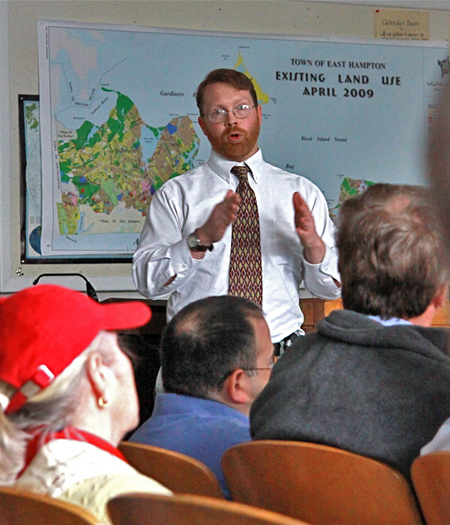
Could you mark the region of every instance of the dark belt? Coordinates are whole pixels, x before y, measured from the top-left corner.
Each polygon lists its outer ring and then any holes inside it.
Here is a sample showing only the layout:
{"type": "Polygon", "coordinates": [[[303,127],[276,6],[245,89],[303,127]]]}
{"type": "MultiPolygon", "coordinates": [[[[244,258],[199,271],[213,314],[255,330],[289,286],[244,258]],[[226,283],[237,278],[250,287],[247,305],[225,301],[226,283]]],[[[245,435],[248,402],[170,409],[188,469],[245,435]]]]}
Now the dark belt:
{"type": "Polygon", "coordinates": [[[302,336],[302,332],[300,330],[296,330],[288,336],[279,342],[274,344],[275,355],[278,356],[282,355],[283,352],[288,348],[293,345],[296,340],[300,337],[302,336]]]}

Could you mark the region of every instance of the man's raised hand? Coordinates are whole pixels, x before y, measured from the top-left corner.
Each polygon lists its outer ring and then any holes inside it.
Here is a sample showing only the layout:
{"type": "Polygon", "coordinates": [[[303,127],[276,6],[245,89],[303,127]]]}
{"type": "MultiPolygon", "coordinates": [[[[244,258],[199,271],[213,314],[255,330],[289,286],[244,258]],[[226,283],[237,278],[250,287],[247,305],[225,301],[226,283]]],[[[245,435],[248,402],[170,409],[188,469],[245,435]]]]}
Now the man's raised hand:
{"type": "Polygon", "coordinates": [[[324,258],[326,250],[325,244],[317,233],[313,216],[307,204],[297,191],[293,196],[293,202],[295,214],[295,227],[298,235],[304,248],[304,256],[307,261],[312,264],[319,264],[324,258]]]}

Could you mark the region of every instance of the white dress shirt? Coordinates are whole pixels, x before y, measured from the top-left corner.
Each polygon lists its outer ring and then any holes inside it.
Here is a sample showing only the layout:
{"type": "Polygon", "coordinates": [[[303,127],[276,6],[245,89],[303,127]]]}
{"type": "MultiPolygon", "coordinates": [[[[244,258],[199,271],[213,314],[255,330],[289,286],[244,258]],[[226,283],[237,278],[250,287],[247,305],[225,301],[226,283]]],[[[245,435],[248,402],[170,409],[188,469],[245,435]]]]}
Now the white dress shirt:
{"type": "MultiPolygon", "coordinates": [[[[278,342],[300,328],[304,318],[299,305],[299,287],[302,281],[315,296],[325,299],[337,299],[340,295],[340,289],[332,279],[340,280],[337,268],[337,251],[334,245],[334,225],[330,219],[325,198],[317,187],[304,177],[284,171],[265,162],[260,150],[245,162],[251,170],[249,182],[256,195],[260,219],[263,284],[263,308],[274,342],[278,342]],[[321,264],[310,264],[303,259],[303,248],[295,229],[293,195],[297,190],[303,198],[314,216],[316,230],[327,246],[325,257],[321,264]]],[[[133,259],[133,277],[139,293],[150,299],[168,299],[167,310],[168,319],[190,302],[209,296],[227,294],[232,226],[228,227],[222,239],[214,244],[213,252],[207,251],[203,259],[197,260],[193,258],[187,244],[187,237],[206,222],[216,204],[222,201],[230,189],[236,191],[238,180],[229,170],[238,163],[226,159],[213,151],[208,163],[166,182],[153,196],[137,249],[133,259]],[[175,274],[175,279],[170,285],[164,286],[175,274]]]]}

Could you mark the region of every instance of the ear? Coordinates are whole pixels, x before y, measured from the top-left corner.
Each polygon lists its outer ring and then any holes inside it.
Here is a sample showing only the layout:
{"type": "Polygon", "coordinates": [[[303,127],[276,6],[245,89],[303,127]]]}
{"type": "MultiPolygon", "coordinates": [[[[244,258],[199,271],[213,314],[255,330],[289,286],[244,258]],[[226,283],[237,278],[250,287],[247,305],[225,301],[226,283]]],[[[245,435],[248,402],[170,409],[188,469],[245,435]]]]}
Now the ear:
{"type": "Polygon", "coordinates": [[[106,392],[110,383],[112,372],[105,362],[103,356],[98,352],[93,352],[86,361],[86,373],[93,392],[96,398],[107,398],[107,394],[106,392]]]}
{"type": "Polygon", "coordinates": [[[262,122],[262,109],[261,105],[258,105],[257,108],[257,113],[260,126],[262,122]]]}
{"type": "Polygon", "coordinates": [[[198,122],[204,134],[207,135],[206,130],[205,132],[206,125],[205,127],[205,122],[202,116],[199,116],[198,118],[198,122]]]}
{"type": "Polygon", "coordinates": [[[250,404],[252,400],[251,401],[249,386],[248,377],[245,372],[241,369],[236,369],[225,381],[223,387],[227,396],[232,403],[237,405],[250,404]]]}
{"type": "Polygon", "coordinates": [[[439,286],[436,293],[434,298],[433,299],[432,303],[436,310],[443,307],[445,304],[447,299],[448,293],[448,283],[446,283],[439,286]]]}

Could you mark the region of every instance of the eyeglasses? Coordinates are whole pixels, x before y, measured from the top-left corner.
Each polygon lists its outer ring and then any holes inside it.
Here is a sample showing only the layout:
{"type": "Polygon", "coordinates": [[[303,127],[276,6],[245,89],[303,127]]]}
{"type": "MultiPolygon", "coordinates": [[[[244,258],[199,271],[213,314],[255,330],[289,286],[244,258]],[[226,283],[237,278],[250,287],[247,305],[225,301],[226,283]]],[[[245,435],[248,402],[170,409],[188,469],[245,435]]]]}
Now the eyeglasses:
{"type": "MultiPolygon", "coordinates": [[[[278,356],[273,355],[271,362],[269,363],[267,367],[244,368],[240,368],[245,372],[249,372],[263,370],[272,370],[278,359],[278,356]]],[[[233,370],[226,373],[218,384],[219,385],[223,383],[234,371],[235,370],[233,370]]],[[[247,375],[251,376],[254,374],[248,374],[247,375]]]]}
{"type": "Polygon", "coordinates": [[[251,368],[243,368],[242,370],[247,372],[248,371],[270,370],[272,370],[274,366],[278,359],[278,357],[277,356],[273,356],[272,360],[267,367],[251,368]]]}
{"type": "Polygon", "coordinates": [[[256,107],[255,105],[251,106],[247,104],[242,104],[235,106],[232,110],[218,109],[215,110],[209,114],[207,116],[212,123],[221,123],[225,122],[227,118],[230,111],[234,114],[236,118],[240,119],[244,119],[248,117],[251,113],[252,109],[256,107]]]}

